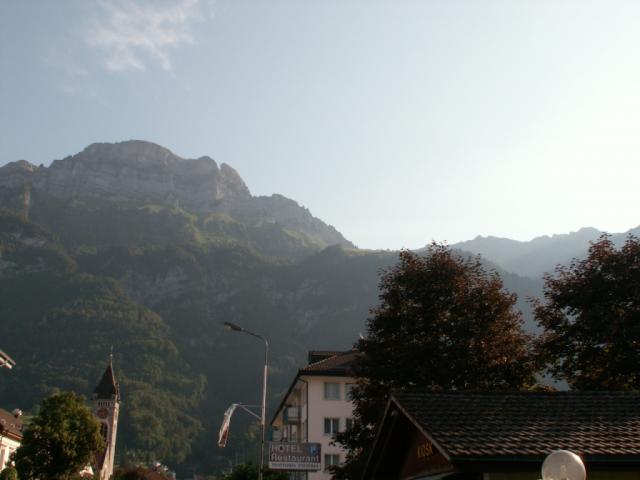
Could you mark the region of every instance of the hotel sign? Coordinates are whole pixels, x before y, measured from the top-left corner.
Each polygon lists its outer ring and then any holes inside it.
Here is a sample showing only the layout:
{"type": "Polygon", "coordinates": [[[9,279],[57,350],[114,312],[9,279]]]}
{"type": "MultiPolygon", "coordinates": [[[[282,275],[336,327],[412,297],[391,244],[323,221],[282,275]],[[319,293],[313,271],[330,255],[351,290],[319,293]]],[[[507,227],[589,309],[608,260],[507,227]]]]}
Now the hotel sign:
{"type": "Polygon", "coordinates": [[[269,442],[269,468],[273,470],[298,471],[317,471],[321,470],[321,445],[318,443],[291,443],[269,442]]]}

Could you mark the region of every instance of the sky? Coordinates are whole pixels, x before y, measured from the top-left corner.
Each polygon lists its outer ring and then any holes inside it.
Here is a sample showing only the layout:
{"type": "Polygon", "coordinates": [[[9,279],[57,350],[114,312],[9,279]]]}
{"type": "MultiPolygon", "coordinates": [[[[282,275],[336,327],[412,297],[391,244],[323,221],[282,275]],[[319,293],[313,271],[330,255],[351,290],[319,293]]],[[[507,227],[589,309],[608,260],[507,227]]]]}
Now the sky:
{"type": "Polygon", "coordinates": [[[434,240],[453,243],[484,234],[526,240],[541,235],[570,232],[589,226],[617,233],[639,225],[640,159],[640,1],[539,0],[253,0],[0,0],[0,165],[20,159],[43,165],[80,151],[91,143],[139,139],[155,142],[188,159],[207,155],[238,170],[254,195],[282,194],[295,200],[362,248],[418,248],[434,240]]]}

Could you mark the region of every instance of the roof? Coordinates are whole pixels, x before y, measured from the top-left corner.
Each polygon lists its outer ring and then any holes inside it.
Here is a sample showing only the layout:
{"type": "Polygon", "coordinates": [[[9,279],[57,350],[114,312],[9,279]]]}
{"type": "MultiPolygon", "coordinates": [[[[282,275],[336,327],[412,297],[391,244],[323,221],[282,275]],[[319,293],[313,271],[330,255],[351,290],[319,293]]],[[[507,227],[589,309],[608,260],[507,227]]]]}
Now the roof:
{"type": "Polygon", "coordinates": [[[551,392],[485,393],[414,391],[393,394],[391,399],[452,461],[472,457],[541,456],[557,449],[569,449],[581,455],[590,457],[607,456],[640,456],[640,392],[631,393],[605,392],[551,392]]]}
{"type": "Polygon", "coordinates": [[[279,413],[286,404],[288,398],[301,376],[354,376],[353,370],[358,358],[362,354],[356,350],[350,350],[345,352],[323,351],[315,350],[317,351],[310,351],[308,356],[310,363],[306,366],[300,369],[293,380],[275,412],[270,424],[274,423],[279,413]],[[318,358],[322,359],[314,361],[318,358]]]}
{"type": "Polygon", "coordinates": [[[320,360],[310,364],[299,370],[299,374],[306,375],[319,375],[342,376],[351,376],[354,374],[353,369],[361,353],[355,350],[352,350],[344,352],[337,352],[320,360]]]}
{"type": "Polygon", "coordinates": [[[111,399],[115,397],[119,399],[119,390],[111,362],[110,362],[105,371],[99,383],[96,387],[94,391],[94,398],[101,399],[111,399]]]}
{"type": "Polygon", "coordinates": [[[329,357],[343,353],[342,351],[315,350],[308,351],[308,364],[314,363],[329,357]]]}
{"type": "Polygon", "coordinates": [[[0,409],[0,437],[10,436],[18,440],[22,439],[22,434],[23,422],[19,417],[17,418],[11,413],[3,409],[0,409]]]}

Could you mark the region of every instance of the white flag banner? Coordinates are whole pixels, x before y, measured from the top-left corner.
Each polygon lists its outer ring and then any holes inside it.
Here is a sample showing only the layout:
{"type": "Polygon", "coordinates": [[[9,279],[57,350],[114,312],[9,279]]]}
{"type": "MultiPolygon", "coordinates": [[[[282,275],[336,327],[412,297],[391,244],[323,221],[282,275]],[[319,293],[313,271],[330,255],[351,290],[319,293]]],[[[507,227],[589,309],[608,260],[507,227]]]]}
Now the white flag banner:
{"type": "Polygon", "coordinates": [[[223,417],[223,421],[219,431],[218,446],[224,448],[226,444],[229,432],[231,418],[235,410],[238,405],[233,403],[225,412],[223,417]]]}

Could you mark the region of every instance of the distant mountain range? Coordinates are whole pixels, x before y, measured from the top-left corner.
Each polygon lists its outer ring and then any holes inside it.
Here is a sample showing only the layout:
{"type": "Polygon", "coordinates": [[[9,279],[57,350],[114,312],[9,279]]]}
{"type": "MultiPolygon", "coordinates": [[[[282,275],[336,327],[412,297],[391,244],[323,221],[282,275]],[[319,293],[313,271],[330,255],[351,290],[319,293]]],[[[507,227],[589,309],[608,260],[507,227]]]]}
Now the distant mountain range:
{"type": "MultiPolygon", "coordinates": [[[[221,322],[228,320],[271,338],[270,405],[277,403],[309,349],[347,349],[365,331],[370,309],[378,303],[378,273],[396,263],[398,252],[358,250],[340,233],[294,201],[280,195],[255,197],[235,170],[208,157],[185,159],[160,146],[140,140],[109,144],[93,144],[81,152],[43,167],[22,160],[0,167],[0,345],[18,361],[15,370],[0,383],[0,402],[4,408],[32,409],[44,395],[60,387],[90,394],[113,344],[117,374],[122,381],[123,405],[117,453],[121,460],[160,460],[185,473],[215,473],[229,464],[223,457],[255,452],[255,440],[245,434],[250,419],[239,416],[234,422],[227,450],[215,450],[215,436],[224,410],[232,403],[256,404],[260,394],[262,347],[248,336],[223,331],[221,322]]],[[[595,229],[583,229],[576,233],[539,238],[527,243],[486,236],[452,246],[464,254],[482,254],[488,266],[499,271],[507,288],[518,294],[528,330],[535,329],[527,298],[541,295],[542,273],[585,253],[589,243],[601,234],[595,229]]]]}
{"type": "MultiPolygon", "coordinates": [[[[451,247],[475,254],[478,254],[500,266],[504,270],[533,278],[539,278],[545,273],[553,273],[556,266],[570,263],[571,259],[584,257],[587,252],[590,242],[594,242],[606,232],[594,228],[584,228],[572,233],[537,237],[530,241],[519,241],[491,236],[485,237],[479,236],[472,240],[456,243],[451,247]]],[[[618,245],[623,244],[626,237],[631,234],[636,235],[640,234],[640,226],[623,233],[609,233],[613,242],[618,245]]]]}

